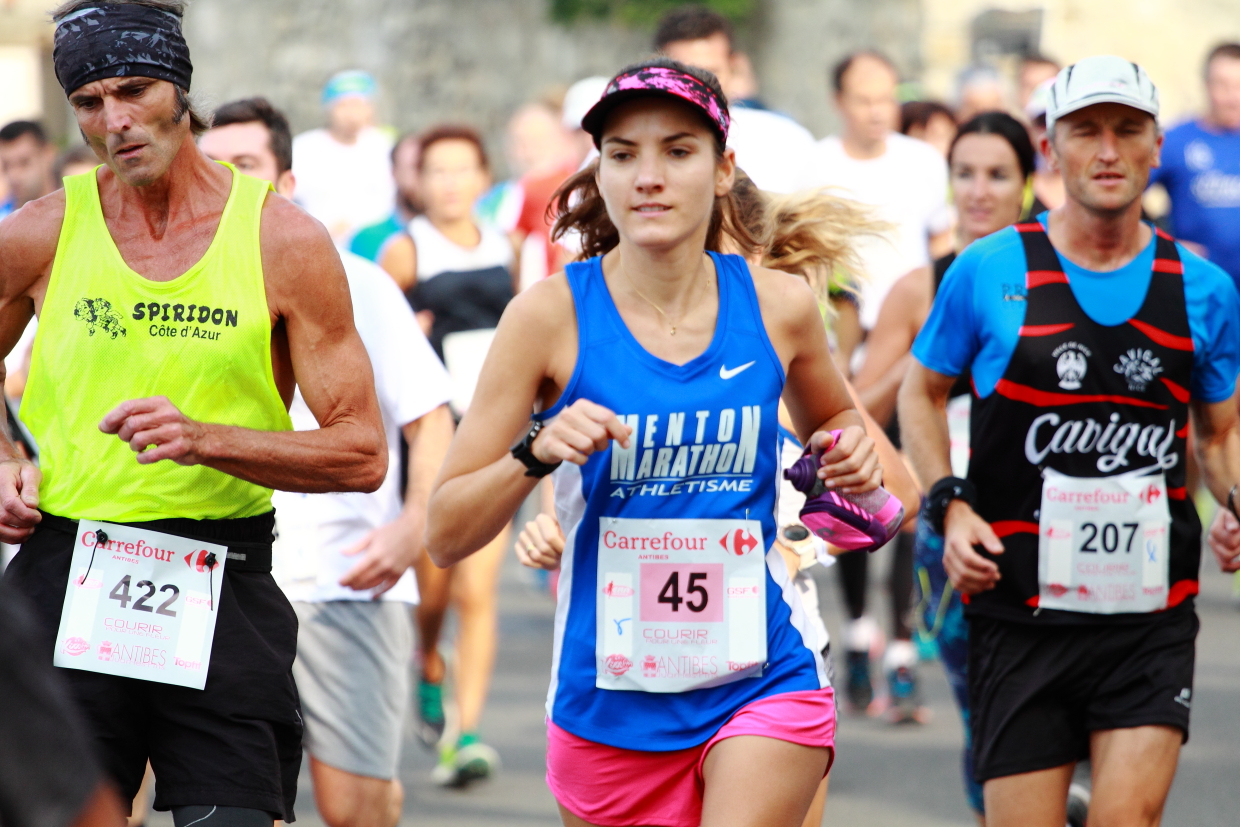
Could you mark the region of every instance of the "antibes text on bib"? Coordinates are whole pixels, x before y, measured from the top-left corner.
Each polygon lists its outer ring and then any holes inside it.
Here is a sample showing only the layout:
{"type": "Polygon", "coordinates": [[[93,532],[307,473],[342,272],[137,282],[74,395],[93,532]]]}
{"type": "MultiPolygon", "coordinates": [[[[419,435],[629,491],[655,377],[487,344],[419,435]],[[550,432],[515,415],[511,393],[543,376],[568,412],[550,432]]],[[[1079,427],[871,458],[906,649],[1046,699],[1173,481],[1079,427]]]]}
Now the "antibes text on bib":
{"type": "Polygon", "coordinates": [[[605,517],[600,519],[597,586],[596,686],[603,689],[674,693],[704,688],[762,674],[767,656],[765,551],[760,522],[752,520],[700,519],[629,519],[605,517]]]}
{"type": "Polygon", "coordinates": [[[227,547],[132,527],[85,520],[79,522],[54,657],[54,665],[200,689],[204,689],[219,608],[227,547]]]}
{"type": "Polygon", "coordinates": [[[1166,609],[1168,596],[1170,516],[1164,474],[1150,474],[1147,469],[1109,477],[1075,478],[1047,469],[1044,473],[1039,530],[1039,607],[1095,614],[1144,613],[1166,609]]]}

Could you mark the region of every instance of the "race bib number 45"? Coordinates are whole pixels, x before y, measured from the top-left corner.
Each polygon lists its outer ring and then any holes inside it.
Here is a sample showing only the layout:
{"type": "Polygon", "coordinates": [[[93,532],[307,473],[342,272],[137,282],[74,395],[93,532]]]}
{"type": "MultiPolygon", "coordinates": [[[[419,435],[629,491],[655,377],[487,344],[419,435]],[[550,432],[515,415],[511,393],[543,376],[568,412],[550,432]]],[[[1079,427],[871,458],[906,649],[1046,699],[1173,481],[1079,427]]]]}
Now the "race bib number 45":
{"type": "Polygon", "coordinates": [[[765,550],[760,522],[747,520],[652,520],[601,518],[598,550],[596,686],[606,689],[654,692],[683,692],[762,674],[766,659],[765,550]]]}
{"type": "Polygon", "coordinates": [[[1165,609],[1168,597],[1170,516],[1164,475],[1138,472],[1099,478],[1073,478],[1048,469],[1044,476],[1039,527],[1039,607],[1095,614],[1144,613],[1165,609]]]}
{"type": "Polygon", "coordinates": [[[132,527],[85,520],[79,523],[54,656],[54,665],[201,689],[205,685],[221,593],[227,547],[132,527]]]}

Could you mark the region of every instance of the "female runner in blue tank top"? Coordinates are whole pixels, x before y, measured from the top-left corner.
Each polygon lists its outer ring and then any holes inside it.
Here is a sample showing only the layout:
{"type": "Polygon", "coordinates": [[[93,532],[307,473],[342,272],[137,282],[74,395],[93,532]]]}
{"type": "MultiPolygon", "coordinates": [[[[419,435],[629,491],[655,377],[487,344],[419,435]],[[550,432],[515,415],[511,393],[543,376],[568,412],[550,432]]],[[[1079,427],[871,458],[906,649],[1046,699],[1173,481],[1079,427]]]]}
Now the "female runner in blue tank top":
{"type": "Polygon", "coordinates": [[[558,517],[568,539],[559,587],[554,664],[548,703],[548,780],[567,825],[799,825],[833,757],[834,705],[822,663],[779,554],[771,552],[778,476],[777,408],[782,395],[801,439],[824,451],[819,476],[842,493],[868,492],[882,482],[878,458],[830,356],[815,296],[802,279],[717,253],[724,232],[743,237],[730,196],[736,161],[726,146],[729,110],[716,80],[708,73],[661,58],[622,70],[583,122],[602,153],[590,175],[598,186],[560,220],[580,232],[589,259],[529,289],[510,303],[431,500],[428,547],[436,563],[447,566],[481,547],[506,526],[539,477],[555,469],[558,517]],[[754,767],[781,767],[755,784],[754,767]]]}

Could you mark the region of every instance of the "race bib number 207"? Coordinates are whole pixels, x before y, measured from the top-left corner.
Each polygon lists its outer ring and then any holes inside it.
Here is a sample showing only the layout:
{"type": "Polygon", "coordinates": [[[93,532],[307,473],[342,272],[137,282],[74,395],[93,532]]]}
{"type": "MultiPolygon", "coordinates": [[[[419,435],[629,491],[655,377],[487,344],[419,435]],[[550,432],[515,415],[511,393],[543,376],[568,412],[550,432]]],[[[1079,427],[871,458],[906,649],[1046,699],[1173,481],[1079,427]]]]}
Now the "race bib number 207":
{"type": "Polygon", "coordinates": [[[1165,609],[1168,601],[1170,516],[1164,475],[1138,471],[1109,477],[1073,478],[1048,469],[1044,475],[1039,531],[1039,607],[1094,614],[1147,613],[1165,609]]]}
{"type": "Polygon", "coordinates": [[[54,665],[201,689],[205,686],[227,555],[226,547],[127,526],[83,520],[79,523],[54,656],[54,665]]]}

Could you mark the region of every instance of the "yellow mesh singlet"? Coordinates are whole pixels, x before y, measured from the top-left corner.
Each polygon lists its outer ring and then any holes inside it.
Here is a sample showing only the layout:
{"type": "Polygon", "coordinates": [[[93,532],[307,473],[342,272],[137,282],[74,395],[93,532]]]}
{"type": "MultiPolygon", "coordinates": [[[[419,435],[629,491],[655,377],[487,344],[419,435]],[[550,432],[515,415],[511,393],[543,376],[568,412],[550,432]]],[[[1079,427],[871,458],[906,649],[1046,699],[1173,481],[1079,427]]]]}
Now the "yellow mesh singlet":
{"type": "Polygon", "coordinates": [[[144,467],[127,444],[97,428],[102,418],[122,401],[164,395],[192,420],[270,431],[291,430],[290,418],[275,386],[271,361],[271,328],[260,255],[259,226],[261,209],[270,185],[231,169],[234,182],[215,237],[204,256],[186,272],[168,283],[147,280],[127,266],[111,238],[102,214],[95,172],[65,178],[65,217],[34,343],[30,374],[20,413],[39,446],[43,476],[40,507],[50,513],[77,519],[140,521],[172,517],[215,519],[252,516],[271,510],[271,491],[213,469],[163,461],[144,467]]]}

